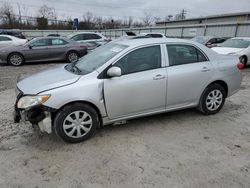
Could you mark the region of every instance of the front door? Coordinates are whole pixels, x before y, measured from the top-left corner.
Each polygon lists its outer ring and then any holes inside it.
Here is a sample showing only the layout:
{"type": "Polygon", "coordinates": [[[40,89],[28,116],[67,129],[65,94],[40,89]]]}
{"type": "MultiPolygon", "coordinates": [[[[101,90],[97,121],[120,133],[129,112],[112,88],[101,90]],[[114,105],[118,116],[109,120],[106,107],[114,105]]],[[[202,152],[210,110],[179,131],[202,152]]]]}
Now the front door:
{"type": "Polygon", "coordinates": [[[26,61],[44,61],[48,59],[50,59],[49,52],[48,47],[49,49],[49,39],[37,39],[26,47],[27,48],[23,50],[24,55],[26,59],[26,61]]]}
{"type": "Polygon", "coordinates": [[[113,66],[120,67],[122,71],[122,76],[113,78],[105,79],[104,82],[104,90],[105,102],[108,115],[109,119],[114,119],[146,113],[150,113],[155,111],[164,110],[166,105],[166,95],[167,79],[166,68],[162,66],[161,45],[155,45],[134,50],[116,62],[113,66]]]}

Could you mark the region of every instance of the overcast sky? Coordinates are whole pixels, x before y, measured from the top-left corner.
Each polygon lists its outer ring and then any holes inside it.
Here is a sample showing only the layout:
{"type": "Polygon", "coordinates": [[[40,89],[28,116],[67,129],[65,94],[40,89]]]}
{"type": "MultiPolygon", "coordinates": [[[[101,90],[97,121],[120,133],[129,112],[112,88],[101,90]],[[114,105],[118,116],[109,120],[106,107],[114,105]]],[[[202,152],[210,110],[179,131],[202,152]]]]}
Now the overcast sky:
{"type": "MultiPolygon", "coordinates": [[[[91,12],[97,16],[118,18],[123,19],[133,16],[134,18],[139,20],[144,16],[144,12],[150,13],[154,16],[163,18],[170,14],[175,15],[183,9],[187,11],[187,18],[219,14],[241,12],[250,11],[250,0],[127,0],[123,1],[119,0],[21,0],[7,0],[11,3],[15,9],[18,1],[21,5],[25,5],[27,9],[26,14],[29,16],[37,16],[37,11],[41,5],[45,4],[48,6],[54,7],[57,13],[59,18],[65,18],[69,17],[74,18],[81,18],[83,14],[87,12],[91,12]]],[[[4,2],[6,0],[0,0],[0,3],[4,2]]]]}

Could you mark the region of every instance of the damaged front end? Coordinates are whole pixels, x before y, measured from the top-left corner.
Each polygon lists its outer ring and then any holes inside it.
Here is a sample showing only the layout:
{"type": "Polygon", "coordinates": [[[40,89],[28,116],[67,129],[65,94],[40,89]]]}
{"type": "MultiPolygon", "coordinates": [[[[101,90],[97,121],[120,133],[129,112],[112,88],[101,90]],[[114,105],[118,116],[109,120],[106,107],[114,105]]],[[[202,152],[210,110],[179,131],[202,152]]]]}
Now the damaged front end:
{"type": "Polygon", "coordinates": [[[38,126],[42,132],[52,133],[52,115],[56,110],[49,107],[43,105],[43,103],[47,101],[49,99],[50,95],[24,95],[21,91],[17,89],[18,91],[16,103],[15,102],[14,119],[15,123],[19,123],[22,119],[24,121],[28,121],[33,125],[38,126]]]}

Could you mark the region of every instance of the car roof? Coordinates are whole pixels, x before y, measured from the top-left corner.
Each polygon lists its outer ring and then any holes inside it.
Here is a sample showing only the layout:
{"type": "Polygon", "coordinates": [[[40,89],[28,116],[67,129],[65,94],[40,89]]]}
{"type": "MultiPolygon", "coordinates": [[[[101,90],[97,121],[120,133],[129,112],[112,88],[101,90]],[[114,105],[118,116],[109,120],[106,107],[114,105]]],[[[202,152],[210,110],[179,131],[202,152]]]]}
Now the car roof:
{"type": "Polygon", "coordinates": [[[230,39],[241,39],[250,41],[250,37],[235,37],[233,38],[230,39]]]}
{"type": "Polygon", "coordinates": [[[15,38],[19,39],[20,38],[10,35],[6,35],[0,34],[0,36],[8,37],[11,38],[15,38]]]}
{"type": "Polygon", "coordinates": [[[73,35],[82,34],[94,34],[103,35],[101,33],[95,32],[78,32],[76,33],[72,33],[72,37],[73,35]]]}
{"type": "Polygon", "coordinates": [[[131,46],[140,46],[153,44],[166,43],[183,43],[196,44],[198,43],[190,40],[189,40],[174,38],[143,38],[139,39],[131,39],[115,41],[113,42],[115,43],[123,45],[131,46]]]}

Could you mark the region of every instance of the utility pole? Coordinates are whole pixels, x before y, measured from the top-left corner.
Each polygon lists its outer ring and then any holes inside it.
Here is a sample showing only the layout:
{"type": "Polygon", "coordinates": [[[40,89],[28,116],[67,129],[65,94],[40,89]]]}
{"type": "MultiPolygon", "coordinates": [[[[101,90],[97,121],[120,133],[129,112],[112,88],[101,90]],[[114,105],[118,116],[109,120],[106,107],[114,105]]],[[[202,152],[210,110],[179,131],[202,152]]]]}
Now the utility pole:
{"type": "Polygon", "coordinates": [[[188,12],[184,9],[183,8],[180,14],[181,16],[181,20],[183,20],[187,17],[185,16],[187,13],[188,12]]]}

